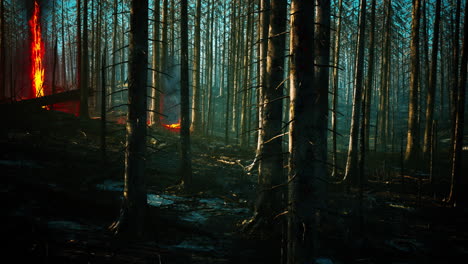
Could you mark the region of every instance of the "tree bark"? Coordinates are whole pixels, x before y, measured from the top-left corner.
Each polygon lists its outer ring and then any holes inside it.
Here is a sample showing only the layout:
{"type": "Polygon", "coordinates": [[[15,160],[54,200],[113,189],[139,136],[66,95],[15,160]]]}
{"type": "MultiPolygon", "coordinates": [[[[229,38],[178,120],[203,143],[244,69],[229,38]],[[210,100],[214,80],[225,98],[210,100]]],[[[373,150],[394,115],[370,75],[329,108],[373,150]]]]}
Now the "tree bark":
{"type": "Polygon", "coordinates": [[[142,237],[144,229],[144,221],[146,213],[147,203],[145,176],[146,131],[147,109],[147,79],[148,57],[148,0],[132,0],[130,14],[129,51],[129,72],[128,109],[126,129],[125,173],[123,198],[120,217],[111,227],[116,234],[122,234],[134,237],[142,237]]]}
{"type": "MultiPolygon", "coordinates": [[[[2,102],[6,97],[6,63],[5,65],[6,59],[6,51],[5,24],[5,9],[4,4],[5,0],[0,0],[0,102],[2,102]]],[[[13,95],[10,96],[13,97],[13,95]]]]}
{"type": "Polygon", "coordinates": [[[89,119],[88,98],[89,100],[89,61],[88,28],[88,0],[84,0],[83,26],[83,43],[82,52],[83,52],[80,63],[82,64],[81,71],[82,69],[81,78],[81,84],[80,89],[81,93],[80,108],[80,117],[85,119],[89,119]]]}
{"type": "Polygon", "coordinates": [[[342,0],[339,0],[338,5],[338,12],[335,36],[334,58],[333,63],[334,65],[332,79],[333,77],[332,110],[332,119],[331,123],[332,137],[332,162],[333,166],[332,171],[332,177],[338,176],[337,175],[337,120],[338,102],[339,98],[338,94],[339,90],[339,64],[340,66],[339,58],[340,60],[341,34],[342,15],[343,5],[342,0]]]}
{"type": "Polygon", "coordinates": [[[467,179],[462,178],[462,163],[463,155],[462,148],[463,146],[465,111],[466,83],[467,77],[467,66],[468,48],[467,44],[468,36],[468,16],[466,16],[466,12],[468,9],[468,0],[465,3],[464,34],[461,63],[460,68],[460,76],[458,84],[457,109],[455,123],[455,129],[452,164],[452,174],[451,187],[448,202],[454,206],[461,205],[466,207],[467,195],[463,191],[462,186],[466,186],[466,182],[462,182],[467,179]]]}
{"type": "Polygon", "coordinates": [[[181,82],[180,92],[181,100],[180,107],[181,122],[180,139],[181,149],[180,153],[181,157],[181,165],[180,170],[182,178],[182,183],[185,190],[190,190],[192,183],[191,147],[190,136],[190,121],[189,98],[189,70],[188,65],[189,61],[188,56],[188,19],[187,0],[181,0],[181,19],[180,23],[181,31],[181,66],[180,70],[181,82]]]}
{"type": "Polygon", "coordinates": [[[392,9],[391,0],[386,0],[385,5],[386,3],[386,17],[384,25],[385,29],[383,46],[382,47],[381,79],[381,86],[379,108],[378,140],[378,144],[383,152],[387,151],[388,140],[389,136],[389,115],[390,109],[389,105],[390,95],[389,91],[391,78],[390,77],[391,67],[390,69],[391,51],[391,36],[392,14],[392,9]]]}
{"type": "Polygon", "coordinates": [[[157,90],[161,90],[159,86],[160,80],[159,73],[160,69],[159,65],[160,51],[160,36],[159,32],[160,18],[160,0],[154,0],[153,13],[153,25],[152,60],[152,69],[153,67],[152,76],[151,101],[151,107],[149,115],[150,124],[154,126],[159,126],[161,122],[160,121],[160,101],[161,93],[157,90]]]}
{"type": "Polygon", "coordinates": [[[360,4],[359,27],[357,50],[357,56],[355,70],[354,90],[353,99],[353,103],[351,123],[349,144],[347,160],[345,173],[344,182],[350,185],[354,185],[358,184],[358,145],[360,121],[362,98],[363,75],[364,67],[364,49],[365,41],[364,43],[366,20],[366,0],[361,0],[360,4]]]}
{"type": "Polygon", "coordinates": [[[267,224],[271,224],[273,218],[281,207],[281,196],[279,190],[272,190],[271,187],[281,183],[283,179],[282,126],[282,114],[283,106],[282,99],[283,95],[284,63],[285,37],[287,4],[286,0],[271,0],[269,23],[268,43],[266,63],[266,67],[265,84],[262,101],[263,102],[262,117],[261,142],[259,170],[259,189],[256,206],[256,213],[261,218],[265,218],[267,224]]]}
{"type": "Polygon", "coordinates": [[[405,157],[405,163],[412,163],[416,161],[418,157],[418,152],[420,151],[419,136],[419,127],[417,122],[418,118],[417,119],[418,99],[418,88],[420,71],[419,62],[419,34],[421,10],[421,4],[420,0],[413,0],[412,21],[412,27],[410,49],[410,88],[408,118],[408,124],[407,141],[405,157]]]}
{"type": "Polygon", "coordinates": [[[439,38],[440,18],[441,4],[441,0],[437,0],[436,5],[436,10],[433,33],[431,61],[428,90],[426,100],[426,119],[424,137],[424,145],[423,150],[425,158],[429,155],[430,147],[432,140],[432,129],[434,108],[436,87],[437,83],[437,69],[439,38]]]}
{"type": "Polygon", "coordinates": [[[201,132],[201,128],[200,124],[201,120],[201,108],[200,97],[201,93],[200,78],[200,50],[201,42],[200,38],[201,24],[201,0],[197,0],[196,5],[196,10],[194,31],[194,48],[193,53],[194,55],[192,81],[192,121],[190,130],[194,134],[198,134],[201,132]]]}
{"type": "MultiPolygon", "coordinates": [[[[287,264],[315,263],[315,259],[318,255],[318,246],[317,231],[319,224],[320,212],[324,205],[324,193],[325,189],[324,180],[327,176],[327,143],[328,89],[325,85],[318,85],[314,79],[315,71],[313,63],[315,50],[314,45],[315,1],[292,0],[291,9],[290,66],[290,118],[289,143],[289,169],[288,176],[289,180],[288,235],[287,264]]],[[[329,1],[317,1],[317,10],[329,9],[329,1]]]]}
{"type": "Polygon", "coordinates": [[[371,106],[373,89],[374,78],[375,62],[375,22],[376,4],[376,0],[372,0],[371,7],[370,27],[369,40],[369,56],[367,76],[365,88],[365,106],[363,110],[364,112],[364,133],[365,133],[364,137],[365,151],[369,151],[370,147],[369,137],[370,133],[371,106]]]}

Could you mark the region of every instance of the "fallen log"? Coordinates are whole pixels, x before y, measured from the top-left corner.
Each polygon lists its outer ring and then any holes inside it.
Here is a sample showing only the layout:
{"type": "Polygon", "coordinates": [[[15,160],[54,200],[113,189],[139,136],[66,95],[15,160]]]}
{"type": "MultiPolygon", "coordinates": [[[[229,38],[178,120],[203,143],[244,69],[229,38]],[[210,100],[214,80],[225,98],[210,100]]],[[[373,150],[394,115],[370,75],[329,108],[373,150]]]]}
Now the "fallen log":
{"type": "Polygon", "coordinates": [[[48,95],[41,97],[12,102],[1,104],[0,103],[0,107],[39,107],[44,106],[51,105],[63,102],[80,100],[80,90],[72,90],[69,91],[48,95]]]}

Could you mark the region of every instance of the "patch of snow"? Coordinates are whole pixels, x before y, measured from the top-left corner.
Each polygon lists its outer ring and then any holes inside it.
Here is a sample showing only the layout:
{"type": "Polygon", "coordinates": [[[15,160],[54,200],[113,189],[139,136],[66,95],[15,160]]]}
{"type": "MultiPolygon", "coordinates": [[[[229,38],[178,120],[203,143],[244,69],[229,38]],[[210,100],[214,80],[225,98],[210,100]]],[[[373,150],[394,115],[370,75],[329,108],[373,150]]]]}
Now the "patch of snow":
{"type": "Polygon", "coordinates": [[[194,211],[193,211],[189,213],[189,214],[181,216],[180,219],[184,221],[197,223],[201,224],[205,223],[208,219],[208,217],[198,212],[194,211]]]}
{"type": "Polygon", "coordinates": [[[157,207],[165,206],[174,204],[175,202],[169,199],[168,199],[162,195],[150,194],[147,195],[147,200],[148,204],[152,206],[157,207]]]}
{"type": "Polygon", "coordinates": [[[333,264],[333,261],[327,258],[319,258],[315,260],[315,264],[333,264]]]}

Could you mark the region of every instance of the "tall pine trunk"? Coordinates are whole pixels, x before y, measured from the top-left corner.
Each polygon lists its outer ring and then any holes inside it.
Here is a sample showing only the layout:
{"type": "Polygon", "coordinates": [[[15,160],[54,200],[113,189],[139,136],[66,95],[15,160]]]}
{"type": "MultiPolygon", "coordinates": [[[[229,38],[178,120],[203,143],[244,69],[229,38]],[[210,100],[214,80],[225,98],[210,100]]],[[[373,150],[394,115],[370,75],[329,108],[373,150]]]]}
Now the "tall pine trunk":
{"type": "Polygon", "coordinates": [[[262,118],[261,140],[262,144],[260,148],[259,179],[260,190],[258,196],[256,207],[256,212],[270,222],[281,207],[281,202],[279,190],[271,190],[271,187],[281,183],[283,179],[283,166],[282,135],[282,111],[283,106],[282,99],[283,95],[284,63],[285,38],[287,5],[286,0],[272,0],[271,3],[269,22],[268,44],[266,64],[265,86],[263,92],[262,118]]]}
{"type": "Polygon", "coordinates": [[[147,79],[148,57],[148,0],[132,0],[130,14],[129,48],[128,95],[128,110],[126,128],[125,175],[124,180],[124,188],[120,218],[111,227],[116,234],[123,234],[134,237],[142,237],[144,229],[144,221],[146,213],[147,203],[145,176],[146,134],[147,106],[147,79]]]}
{"type": "Polygon", "coordinates": [[[190,129],[192,133],[197,134],[201,132],[201,106],[200,97],[201,93],[200,76],[201,69],[200,68],[200,50],[201,42],[200,38],[201,26],[201,0],[197,0],[196,4],[196,8],[194,32],[194,46],[193,55],[194,53],[192,80],[192,94],[192,120],[190,129]]]}
{"type": "Polygon", "coordinates": [[[332,137],[332,162],[333,166],[332,171],[332,175],[333,177],[337,176],[337,125],[338,117],[337,119],[338,111],[338,104],[339,98],[338,94],[339,90],[339,72],[340,60],[341,37],[343,2],[342,4],[343,0],[339,0],[338,5],[338,12],[336,28],[335,34],[335,38],[334,59],[333,64],[334,66],[332,79],[333,77],[332,110],[332,119],[331,123],[332,137]]]}
{"type": "Polygon", "coordinates": [[[152,77],[151,100],[151,107],[149,115],[149,120],[151,125],[156,126],[160,126],[160,99],[161,95],[160,90],[160,77],[159,73],[160,69],[159,65],[160,53],[160,29],[159,31],[160,23],[160,0],[154,0],[153,13],[153,37],[152,46],[152,77]]]}
{"type": "Polygon", "coordinates": [[[429,83],[427,95],[426,100],[426,119],[424,137],[424,144],[423,151],[425,157],[428,157],[432,140],[432,127],[434,110],[435,98],[435,94],[437,82],[437,65],[438,57],[440,18],[441,4],[441,0],[437,0],[436,5],[436,15],[434,23],[432,46],[431,62],[429,79],[429,83]]]}
{"type": "Polygon", "coordinates": [[[353,99],[352,116],[351,123],[349,144],[347,160],[344,181],[345,182],[351,185],[356,185],[358,182],[358,143],[361,111],[363,83],[364,61],[364,43],[366,20],[366,0],[361,0],[360,4],[359,27],[357,50],[357,56],[355,70],[354,90],[353,99]]]}
{"type": "Polygon", "coordinates": [[[463,145],[465,112],[466,85],[467,75],[467,66],[468,48],[467,44],[468,34],[468,16],[466,16],[466,12],[468,9],[468,0],[465,3],[464,34],[461,63],[460,68],[460,73],[458,85],[457,106],[455,125],[455,131],[453,148],[452,169],[452,175],[451,187],[448,202],[453,205],[461,204],[462,206],[466,206],[468,196],[463,191],[462,186],[466,186],[466,179],[462,178],[462,164],[463,154],[462,149],[463,145]]]}
{"type": "MultiPolygon", "coordinates": [[[[328,88],[325,84],[314,80],[315,73],[314,60],[314,27],[315,1],[292,0],[291,9],[290,64],[290,97],[289,166],[288,179],[289,177],[288,235],[287,264],[315,263],[315,259],[318,255],[318,244],[317,233],[321,209],[324,205],[324,197],[325,185],[323,180],[327,177],[327,142],[328,88]]],[[[322,10],[325,15],[329,11],[329,1],[317,1],[317,11],[322,10]]]]}
{"type": "Polygon", "coordinates": [[[82,49],[81,65],[81,83],[80,88],[81,92],[80,93],[81,97],[80,106],[80,117],[85,119],[89,119],[88,99],[89,95],[89,61],[88,28],[88,0],[84,0],[83,25],[82,49]]]}
{"type": "Polygon", "coordinates": [[[421,4],[420,0],[413,0],[412,21],[412,27],[410,49],[410,90],[409,99],[408,122],[407,143],[405,157],[405,162],[412,163],[416,161],[420,150],[419,127],[417,120],[418,112],[417,114],[419,98],[418,89],[420,70],[419,63],[420,65],[419,56],[419,34],[421,10],[421,4]]]}
{"type": "Polygon", "coordinates": [[[180,22],[181,32],[181,51],[180,64],[181,62],[180,74],[181,78],[180,83],[180,96],[181,100],[180,107],[181,127],[180,134],[180,156],[181,164],[180,171],[183,181],[183,185],[186,190],[190,190],[192,183],[191,153],[190,132],[190,121],[189,98],[189,70],[188,65],[189,61],[188,54],[188,19],[187,0],[181,0],[181,18],[180,22]]]}
{"type": "Polygon", "coordinates": [[[364,139],[365,151],[368,151],[370,148],[370,144],[369,140],[370,136],[370,128],[371,110],[374,79],[375,63],[375,24],[376,4],[376,0],[372,0],[371,7],[370,27],[369,40],[369,56],[367,76],[365,88],[365,106],[363,110],[364,112],[364,139]]]}

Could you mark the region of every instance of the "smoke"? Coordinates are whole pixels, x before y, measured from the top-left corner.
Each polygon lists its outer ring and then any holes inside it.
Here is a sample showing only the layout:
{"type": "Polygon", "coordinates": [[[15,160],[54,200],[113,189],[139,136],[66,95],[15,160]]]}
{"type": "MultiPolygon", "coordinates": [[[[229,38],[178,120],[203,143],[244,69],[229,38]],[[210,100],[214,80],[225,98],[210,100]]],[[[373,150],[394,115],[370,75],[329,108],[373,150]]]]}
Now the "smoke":
{"type": "Polygon", "coordinates": [[[162,79],[164,89],[163,98],[163,114],[167,116],[164,123],[169,124],[178,123],[180,116],[180,65],[176,65],[171,67],[166,70],[169,76],[164,75],[162,79]]]}

